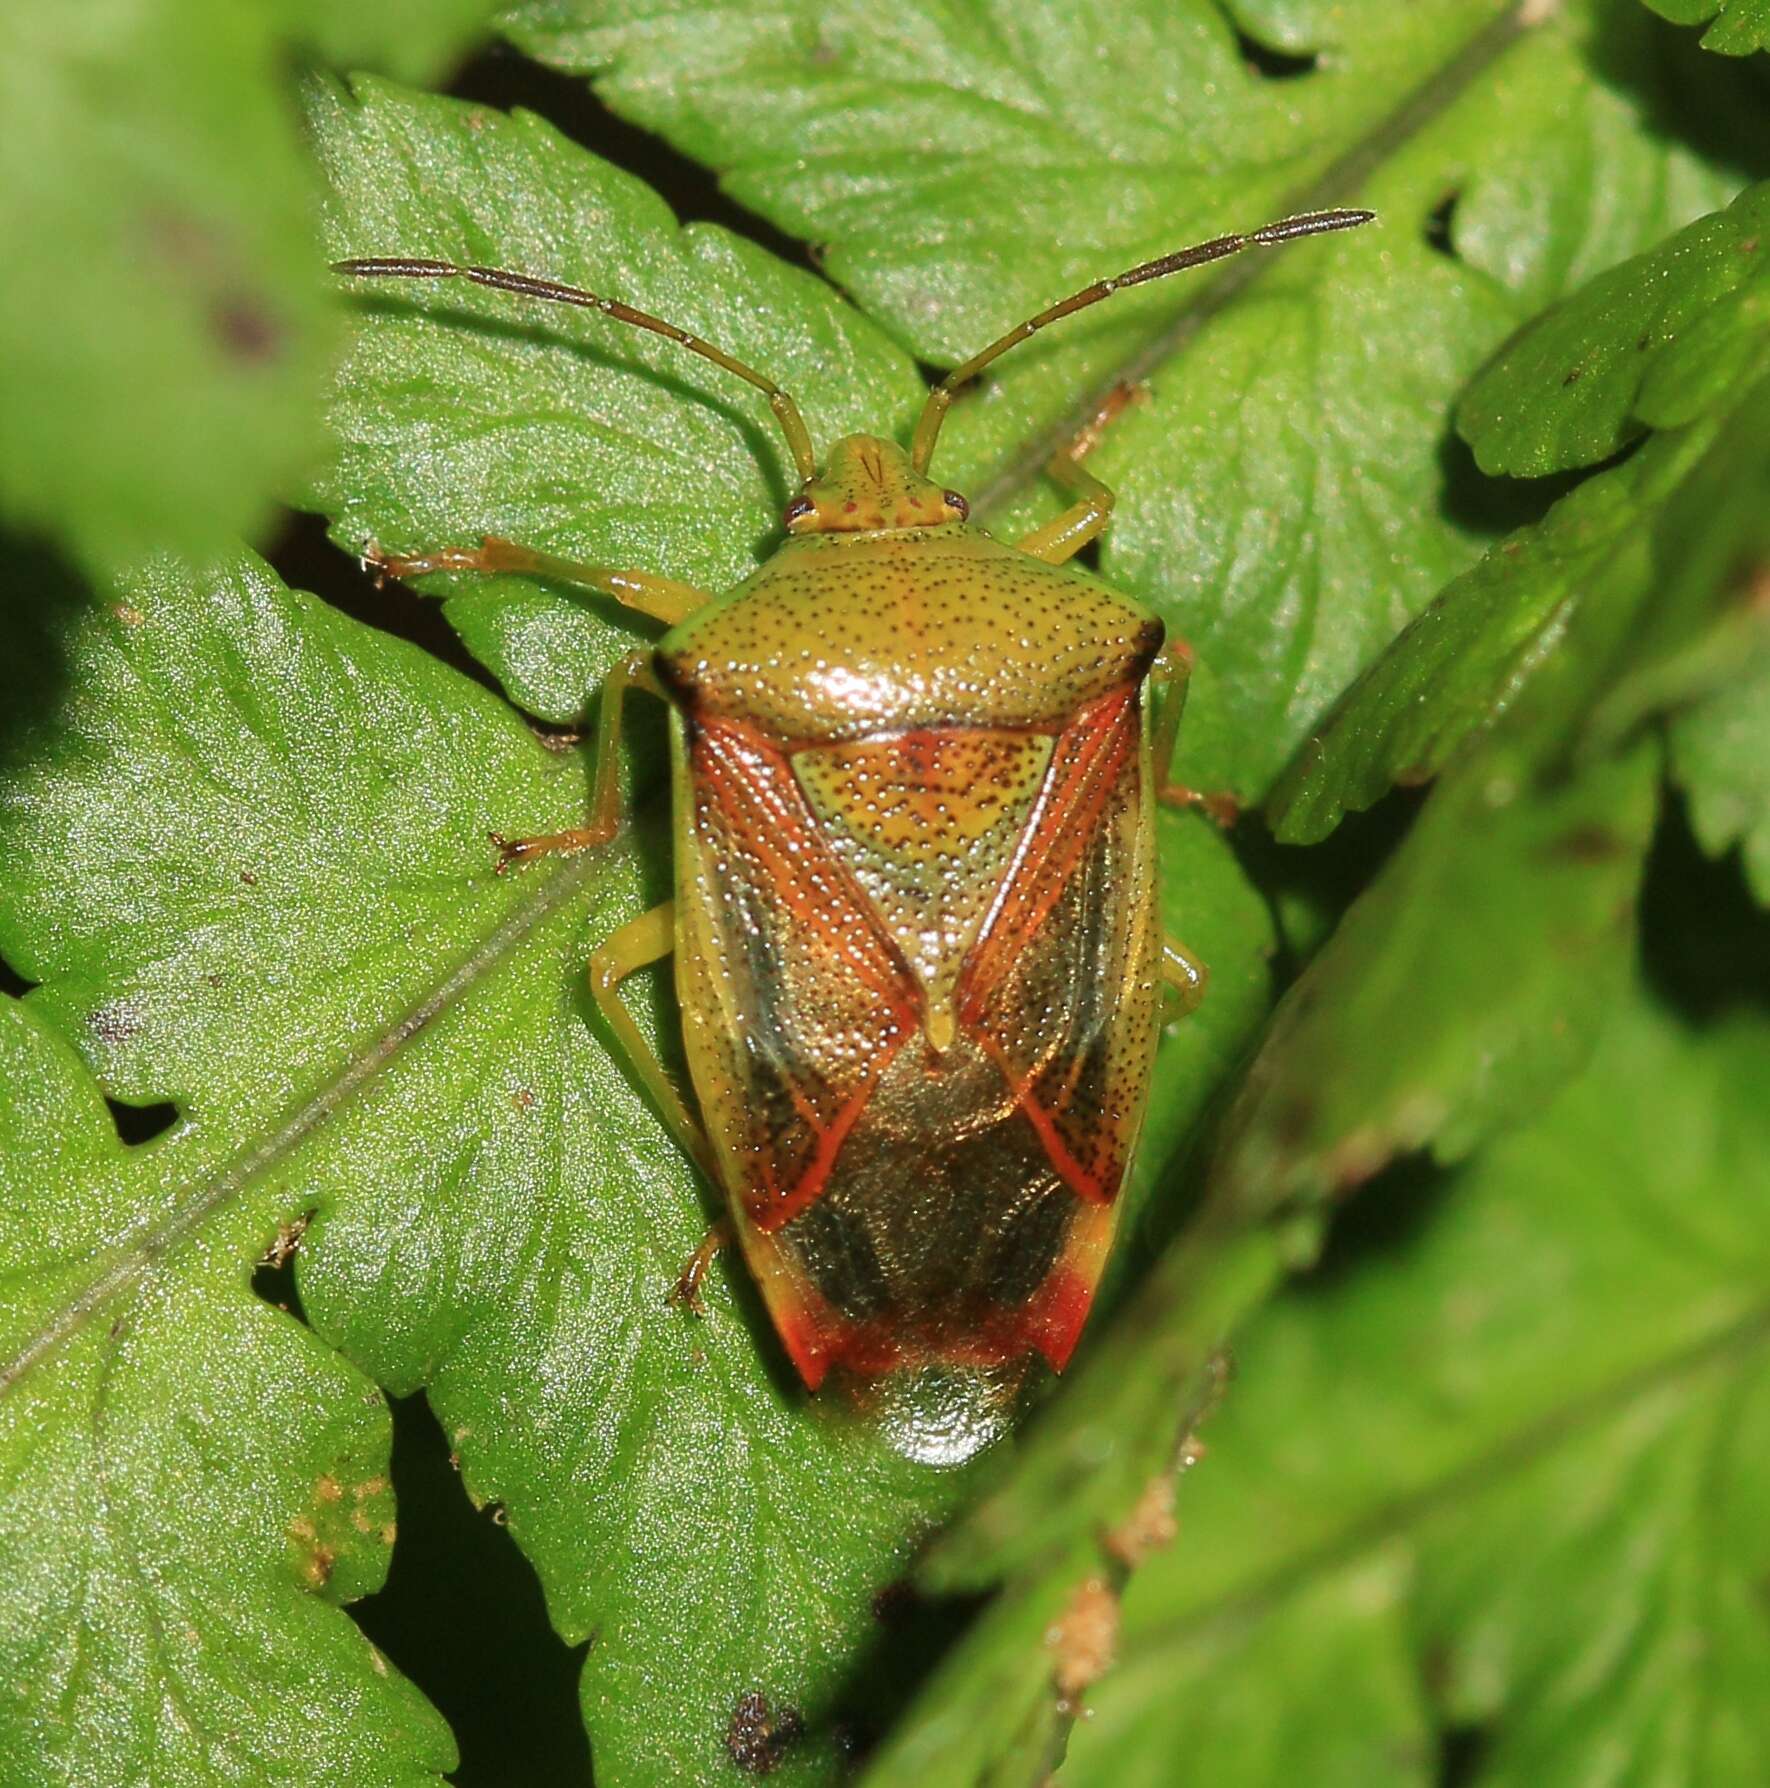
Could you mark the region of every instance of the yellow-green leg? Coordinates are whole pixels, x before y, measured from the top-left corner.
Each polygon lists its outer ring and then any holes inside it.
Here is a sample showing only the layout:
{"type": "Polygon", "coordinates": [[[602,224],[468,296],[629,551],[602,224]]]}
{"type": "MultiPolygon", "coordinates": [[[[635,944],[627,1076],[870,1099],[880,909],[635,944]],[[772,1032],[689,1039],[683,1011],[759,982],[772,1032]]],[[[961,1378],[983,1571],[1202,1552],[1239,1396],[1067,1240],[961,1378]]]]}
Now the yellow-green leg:
{"type": "Polygon", "coordinates": [[[698,1246],[685,1264],[671,1293],[669,1302],[685,1307],[698,1316],[705,1315],[701,1291],[707,1273],[717,1255],[732,1243],[734,1236],[728,1219],[721,1218],[710,1225],[698,1246]]]}
{"type": "Polygon", "coordinates": [[[1169,639],[1151,670],[1150,683],[1166,688],[1155,730],[1152,754],[1157,798],[1176,806],[1198,806],[1222,827],[1232,825],[1239,816],[1239,803],[1229,792],[1200,792],[1172,780],[1172,764],[1188,691],[1193,659],[1192,649],[1183,640],[1169,639]]]}
{"type": "Polygon", "coordinates": [[[718,1182],[712,1151],[705,1132],[644,1037],[618,993],[619,985],[634,972],[668,957],[674,950],[674,901],[665,901],[618,929],[591,953],[589,972],[592,993],[598,1007],[638,1079],[677,1142],[715,1188],[718,1182]]]}
{"type": "Polygon", "coordinates": [[[1015,543],[1019,549],[1052,564],[1061,564],[1102,533],[1110,520],[1115,500],[1112,490],[1078,463],[1097,446],[1106,428],[1139,395],[1131,385],[1119,384],[1084,428],[1046,464],[1046,472],[1055,482],[1076,493],[1080,500],[1053,520],[1015,543]]]}
{"type": "Polygon", "coordinates": [[[530,575],[598,592],[671,627],[711,599],[695,587],[644,572],[609,568],[561,558],[494,537],[484,537],[478,548],[448,548],[421,554],[387,554],[373,541],[364,549],[363,565],[381,575],[405,580],[440,571],[465,571],[530,575]]]}
{"type": "Polygon", "coordinates": [[[1162,944],[1161,978],[1164,984],[1164,1022],[1171,1022],[1188,1015],[1198,1007],[1204,997],[1208,982],[1208,970],[1205,964],[1182,944],[1164,933],[1162,944]]]}
{"type": "Polygon", "coordinates": [[[584,825],[553,834],[508,840],[495,832],[492,837],[500,852],[499,874],[512,863],[521,863],[546,854],[569,854],[609,842],[618,830],[620,795],[620,737],[625,698],[630,690],[640,689],[663,698],[664,692],[653,671],[650,650],[642,650],[628,655],[608,672],[603,681],[596,724],[595,765],[589,816],[584,825]]]}
{"type": "MultiPolygon", "coordinates": [[[[621,1051],[677,1143],[716,1190],[719,1184],[712,1150],[704,1128],[687,1105],[620,998],[617,988],[629,975],[670,955],[674,948],[674,901],[665,901],[617,930],[592,953],[590,964],[591,992],[621,1051]]],[[[712,1224],[684,1267],[671,1294],[671,1301],[683,1304],[697,1315],[704,1314],[700,1293],[704,1278],[718,1252],[733,1240],[729,1225],[723,1218],[712,1224]]]]}

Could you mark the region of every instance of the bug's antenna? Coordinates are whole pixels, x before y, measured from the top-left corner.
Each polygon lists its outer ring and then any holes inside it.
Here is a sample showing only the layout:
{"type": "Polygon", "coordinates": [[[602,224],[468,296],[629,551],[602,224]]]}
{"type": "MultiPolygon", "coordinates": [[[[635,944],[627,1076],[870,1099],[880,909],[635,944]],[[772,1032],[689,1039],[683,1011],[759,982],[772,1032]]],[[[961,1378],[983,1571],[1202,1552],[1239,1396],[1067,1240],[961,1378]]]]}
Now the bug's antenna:
{"type": "Polygon", "coordinates": [[[953,395],[1001,355],[1040,330],[1123,289],[1226,258],[1251,247],[1275,245],[1306,236],[1358,227],[1374,220],[1376,214],[1366,209],[1341,209],[1302,214],[1271,223],[1249,233],[1227,235],[1159,257],[1079,291],[1025,321],[945,376],[930,392],[914,433],[911,454],[914,470],[925,473],[953,395]]]}
{"type": "Polygon", "coordinates": [[[764,392],[784,435],[802,481],[814,478],[817,469],[811,439],[799,408],[792,397],[766,377],[706,341],[658,317],[578,287],[505,270],[433,260],[398,257],[364,257],[333,262],[332,271],[354,277],[389,277],[423,279],[461,278],[496,290],[597,310],[609,318],[662,336],[732,373],[764,392]]]}

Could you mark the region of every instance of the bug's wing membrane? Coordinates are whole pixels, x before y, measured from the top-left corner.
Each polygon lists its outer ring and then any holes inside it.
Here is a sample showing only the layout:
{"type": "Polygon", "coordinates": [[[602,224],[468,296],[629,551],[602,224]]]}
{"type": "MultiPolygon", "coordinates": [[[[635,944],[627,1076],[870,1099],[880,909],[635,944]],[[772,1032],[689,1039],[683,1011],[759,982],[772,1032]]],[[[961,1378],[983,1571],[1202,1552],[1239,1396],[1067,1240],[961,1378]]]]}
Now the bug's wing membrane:
{"type": "Polygon", "coordinates": [[[987,926],[968,959],[957,989],[961,1025],[996,1063],[1048,1161],[1076,1201],[1059,1258],[1042,1290],[1044,1329],[1032,1339],[1060,1367],[1079,1332],[1110,1243],[1115,1203],[1134,1144],[1159,1030],[1159,940],[1146,762],[1138,689],[1133,686],[1105,697],[1082,712],[1059,736],[1041,800],[987,926]]]}

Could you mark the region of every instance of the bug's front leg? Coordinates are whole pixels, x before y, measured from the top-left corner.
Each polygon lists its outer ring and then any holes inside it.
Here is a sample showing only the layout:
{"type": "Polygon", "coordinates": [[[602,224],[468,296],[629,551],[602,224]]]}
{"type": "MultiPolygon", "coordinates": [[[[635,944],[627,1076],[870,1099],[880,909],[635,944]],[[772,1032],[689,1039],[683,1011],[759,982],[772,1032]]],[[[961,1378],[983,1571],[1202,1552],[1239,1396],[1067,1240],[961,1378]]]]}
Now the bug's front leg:
{"type": "Polygon", "coordinates": [[[1014,543],[1021,550],[1052,564],[1062,564],[1103,532],[1110,520],[1115,501],[1114,491],[1082,467],[1080,461],[1097,446],[1106,429],[1140,394],[1137,388],[1123,382],[1114,387],[1091,420],[1047,463],[1046,472],[1056,483],[1076,493],[1080,500],[1047,524],[1014,543]]]}
{"type": "Polygon", "coordinates": [[[372,541],[363,549],[362,562],[374,574],[403,580],[443,571],[522,574],[596,591],[671,627],[711,600],[706,593],[688,585],[644,572],[611,568],[565,559],[487,535],[477,548],[455,547],[420,554],[389,554],[372,541]]]}
{"type": "Polygon", "coordinates": [[[1197,806],[1224,828],[1234,824],[1240,813],[1239,801],[1229,792],[1201,792],[1172,780],[1172,764],[1188,691],[1193,660],[1192,648],[1180,639],[1169,639],[1152,668],[1150,682],[1165,685],[1166,693],[1157,723],[1153,746],[1153,760],[1157,798],[1177,806],[1197,806]]]}

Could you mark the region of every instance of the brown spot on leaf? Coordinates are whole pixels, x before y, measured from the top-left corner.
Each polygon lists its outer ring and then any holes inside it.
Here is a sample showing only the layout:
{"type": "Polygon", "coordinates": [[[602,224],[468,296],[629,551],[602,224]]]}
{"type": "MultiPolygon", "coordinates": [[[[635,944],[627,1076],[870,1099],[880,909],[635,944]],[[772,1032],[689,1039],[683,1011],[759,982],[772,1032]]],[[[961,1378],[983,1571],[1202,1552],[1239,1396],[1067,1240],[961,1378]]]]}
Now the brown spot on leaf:
{"type": "Polygon", "coordinates": [[[310,1210],[291,1221],[280,1223],[274,1238],[261,1258],[261,1264],[276,1269],[284,1267],[297,1250],[314,1213],[310,1210]]]}
{"type": "Polygon", "coordinates": [[[1296,1148],[1305,1142],[1311,1131],[1316,1116],[1314,1102],[1301,1094],[1285,1100],[1275,1114],[1273,1126],[1274,1133],[1282,1148],[1296,1148]]]}
{"type": "Polygon", "coordinates": [[[800,1711],[789,1703],[776,1711],[761,1691],[749,1691],[739,1697],[727,1726],[724,1742],[727,1753],[739,1768],[761,1777],[769,1774],[781,1764],[789,1747],[802,1735],[804,1724],[800,1711]]]}
{"type": "Polygon", "coordinates": [[[1572,828],[1550,841],[1543,854],[1554,860],[1593,865],[1615,861],[1630,854],[1632,848],[1611,829],[1597,824],[1587,824],[1572,828]]]}
{"type": "Polygon", "coordinates": [[[1172,1473],[1162,1472],[1151,1479],[1127,1518],[1108,1533],[1105,1540],[1106,1549],[1129,1569],[1136,1569],[1153,1553],[1173,1543],[1178,1531],[1175,1516],[1175,1479],[1172,1473]]]}
{"type": "Polygon", "coordinates": [[[118,621],[127,627],[136,627],[142,625],[146,618],[142,611],[123,602],[113,605],[113,614],[118,621]]]}
{"type": "Polygon", "coordinates": [[[532,1091],[526,1088],[518,1088],[511,1094],[511,1102],[518,1111],[527,1111],[533,1109],[537,1101],[536,1096],[532,1091]]]}
{"type": "Polygon", "coordinates": [[[314,1492],[315,1500],[320,1502],[335,1503],[342,1499],[343,1489],[336,1479],[329,1474],[323,1474],[315,1481],[314,1492]]]}
{"type": "Polygon", "coordinates": [[[247,886],[258,886],[258,877],[248,870],[242,870],[239,877],[240,881],[247,886]]]}
{"type": "Polygon", "coordinates": [[[328,1546],[314,1546],[303,1561],[302,1574],[310,1586],[315,1589],[323,1587],[330,1580],[336,1561],[336,1553],[328,1546]]]}
{"type": "Polygon", "coordinates": [[[1369,1181],[1388,1161],[1393,1153],[1394,1141],[1375,1125],[1362,1127],[1346,1136],[1326,1157],[1324,1166],[1335,1196],[1348,1196],[1369,1181]]]}
{"type": "Polygon", "coordinates": [[[131,1000],[116,1000],[95,1008],[88,1018],[88,1026],[95,1038],[104,1044],[115,1045],[130,1041],[139,1034],[143,1027],[143,1020],[139,1009],[131,1000]]]}
{"type": "Polygon", "coordinates": [[[228,357],[244,365],[261,366],[275,361],[283,351],[284,331],[256,297],[234,294],[216,300],[210,311],[210,327],[213,335],[228,357]]]}
{"type": "Polygon", "coordinates": [[[1103,1577],[1091,1576],[1078,1585],[1061,1615],[1047,1630],[1044,1641],[1054,1660],[1053,1679],[1061,1713],[1074,1714],[1079,1697],[1105,1674],[1113,1663],[1119,1627],[1119,1599],[1103,1577]]]}

